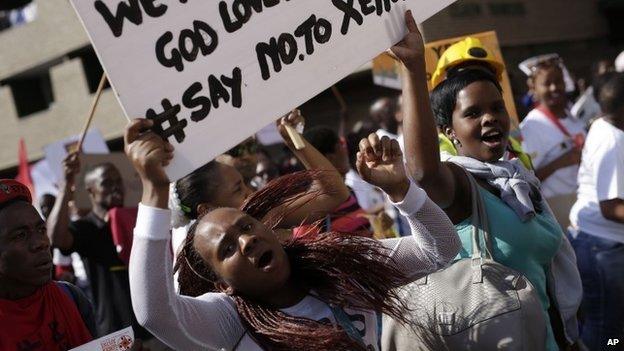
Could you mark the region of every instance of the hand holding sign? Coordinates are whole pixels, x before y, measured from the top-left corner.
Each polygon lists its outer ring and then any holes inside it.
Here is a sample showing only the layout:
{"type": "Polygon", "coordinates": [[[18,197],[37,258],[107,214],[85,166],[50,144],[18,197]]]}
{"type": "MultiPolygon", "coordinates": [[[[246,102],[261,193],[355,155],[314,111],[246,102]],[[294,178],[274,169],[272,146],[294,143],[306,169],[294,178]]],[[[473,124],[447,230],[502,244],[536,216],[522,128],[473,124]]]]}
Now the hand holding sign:
{"type": "Polygon", "coordinates": [[[125,152],[139,174],[145,187],[149,186],[154,189],[159,189],[164,188],[168,190],[170,181],[165,171],[165,167],[168,166],[173,158],[173,146],[154,133],[146,130],[154,125],[153,121],[145,119],[136,119],[127,126],[125,134],[125,152]]]}
{"type": "Polygon", "coordinates": [[[407,11],[405,14],[406,25],[408,32],[402,41],[401,41],[392,47],[391,51],[396,58],[401,61],[410,72],[419,72],[419,70],[424,64],[424,45],[421,33],[418,28],[411,11],[407,11]]]}
{"type": "Polygon", "coordinates": [[[79,151],[75,151],[67,155],[63,162],[64,184],[65,188],[72,191],[75,184],[76,175],[79,173],[80,169],[79,151]]]}

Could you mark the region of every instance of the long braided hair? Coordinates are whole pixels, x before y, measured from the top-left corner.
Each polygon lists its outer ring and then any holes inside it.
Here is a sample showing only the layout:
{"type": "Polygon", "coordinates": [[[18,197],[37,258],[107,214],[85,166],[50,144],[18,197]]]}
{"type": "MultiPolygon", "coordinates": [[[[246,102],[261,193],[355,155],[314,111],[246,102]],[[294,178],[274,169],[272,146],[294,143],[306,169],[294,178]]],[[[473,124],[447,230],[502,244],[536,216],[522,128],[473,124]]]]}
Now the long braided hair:
{"type": "MultiPolygon", "coordinates": [[[[290,261],[292,278],[316,292],[322,301],[336,306],[384,313],[406,324],[407,307],[400,299],[395,288],[407,282],[406,277],[392,265],[388,250],[376,241],[346,233],[324,233],[317,235],[305,235],[288,241],[282,245],[290,261]]],[[[350,338],[342,328],[305,318],[290,316],[275,308],[263,305],[240,296],[232,296],[243,325],[260,346],[267,350],[365,350],[357,341],[350,338]]],[[[249,215],[266,223],[271,228],[275,227],[284,213],[270,215],[272,209],[294,200],[308,189],[314,179],[321,176],[320,172],[304,171],[278,178],[269,183],[266,188],[254,194],[243,206],[242,210],[249,215]]],[[[176,262],[175,270],[179,272],[178,280],[181,294],[195,297],[210,292],[218,292],[216,285],[219,278],[194,248],[194,239],[199,220],[192,225],[176,262]]]]}

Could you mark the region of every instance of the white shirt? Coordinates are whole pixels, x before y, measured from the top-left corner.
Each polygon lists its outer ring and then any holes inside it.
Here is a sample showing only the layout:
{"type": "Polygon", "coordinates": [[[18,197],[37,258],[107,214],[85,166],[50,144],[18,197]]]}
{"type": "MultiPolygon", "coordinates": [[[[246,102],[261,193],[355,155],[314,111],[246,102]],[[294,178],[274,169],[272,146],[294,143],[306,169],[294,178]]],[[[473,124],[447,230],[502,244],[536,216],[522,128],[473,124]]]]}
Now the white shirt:
{"type": "Polygon", "coordinates": [[[589,125],[590,121],[597,117],[601,114],[601,110],[600,106],[594,97],[594,87],[589,87],[579,98],[573,106],[571,110],[571,114],[578,119],[582,121],[587,125],[589,125]]]}
{"type": "Polygon", "coordinates": [[[361,208],[370,213],[386,205],[386,199],[382,191],[378,188],[371,185],[362,179],[357,172],[352,169],[351,168],[345,177],[345,184],[352,189],[361,208]]]}
{"type": "Polygon", "coordinates": [[[624,199],[624,132],[601,118],[592,124],[583,152],[582,161],[578,177],[579,186],[578,193],[578,199],[571,211],[570,217],[571,223],[585,233],[606,239],[624,243],[624,225],[604,218],[600,210],[599,202],[616,199],[624,199]]]}
{"type": "MultiPolygon", "coordinates": [[[[288,315],[306,318],[321,322],[329,322],[334,325],[339,325],[332,311],[326,303],[311,295],[307,295],[305,298],[294,306],[280,310],[288,315]]],[[[379,350],[378,345],[378,337],[377,332],[378,328],[377,315],[371,311],[360,311],[343,307],[343,310],[355,328],[361,335],[364,342],[369,350],[379,350]]],[[[262,350],[250,336],[247,331],[235,350],[238,351],[260,351],[262,350]]]]}
{"type": "MultiPolygon", "coordinates": [[[[535,169],[537,170],[549,164],[574,148],[574,141],[563,133],[545,114],[537,109],[533,109],[527,116],[520,125],[521,132],[523,140],[522,144],[523,150],[531,156],[535,169]]],[[[571,166],[558,170],[542,182],[542,192],[545,198],[550,198],[561,195],[566,195],[575,193],[577,189],[577,182],[578,166],[571,166]]],[[[560,119],[561,124],[566,128],[570,135],[574,136],[580,134],[585,135],[585,125],[583,122],[571,117],[560,119]]]]}

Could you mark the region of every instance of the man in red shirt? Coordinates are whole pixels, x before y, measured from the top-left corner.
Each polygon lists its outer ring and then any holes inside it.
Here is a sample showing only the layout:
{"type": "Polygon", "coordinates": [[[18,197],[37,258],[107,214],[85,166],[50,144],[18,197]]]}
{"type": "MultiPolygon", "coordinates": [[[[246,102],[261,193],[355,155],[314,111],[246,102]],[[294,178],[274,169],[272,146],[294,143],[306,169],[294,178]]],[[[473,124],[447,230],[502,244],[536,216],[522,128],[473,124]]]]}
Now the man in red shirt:
{"type": "Polygon", "coordinates": [[[47,236],[45,223],[31,203],[32,199],[27,187],[15,180],[0,180],[0,350],[13,351],[65,351],[91,341],[95,332],[95,321],[90,304],[80,290],[68,283],[53,282],[51,278],[52,268],[52,260],[49,240],[47,236]]]}

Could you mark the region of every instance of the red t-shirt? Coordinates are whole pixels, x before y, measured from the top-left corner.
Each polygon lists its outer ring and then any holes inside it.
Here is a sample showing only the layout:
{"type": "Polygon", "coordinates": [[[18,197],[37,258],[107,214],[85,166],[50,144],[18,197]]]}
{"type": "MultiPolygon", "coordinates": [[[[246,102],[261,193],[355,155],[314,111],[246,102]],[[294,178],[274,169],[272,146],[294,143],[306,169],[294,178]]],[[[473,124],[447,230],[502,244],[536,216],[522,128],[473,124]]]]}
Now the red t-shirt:
{"type": "Polygon", "coordinates": [[[54,282],[50,282],[39,289],[31,296],[17,300],[8,300],[0,299],[0,350],[5,351],[65,351],[82,345],[92,340],[92,336],[86,326],[75,303],[68,294],[54,282]]]}

